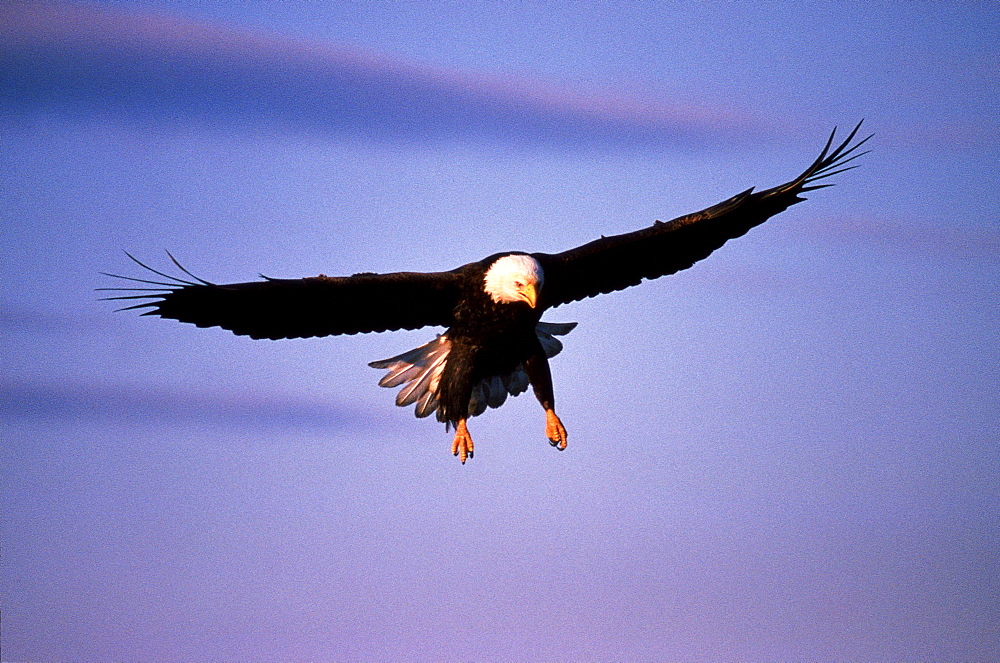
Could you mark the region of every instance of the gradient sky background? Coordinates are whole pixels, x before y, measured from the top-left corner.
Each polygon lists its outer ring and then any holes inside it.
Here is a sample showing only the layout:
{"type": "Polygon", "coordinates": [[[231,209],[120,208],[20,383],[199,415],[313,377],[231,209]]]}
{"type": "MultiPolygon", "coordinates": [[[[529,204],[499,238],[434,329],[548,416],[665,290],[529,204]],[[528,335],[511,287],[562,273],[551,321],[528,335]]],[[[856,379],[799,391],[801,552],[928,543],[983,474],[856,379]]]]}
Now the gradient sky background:
{"type": "Polygon", "coordinates": [[[998,398],[1000,249],[1000,10],[992,3],[258,3],[152,1],[86,4],[0,5],[0,269],[3,660],[1000,660],[1000,402],[998,398]],[[579,322],[552,368],[570,448],[559,454],[545,442],[543,412],[528,395],[471,422],[477,456],[463,468],[451,455],[444,427],[396,407],[366,363],[415,347],[440,330],[271,343],[112,310],[92,289],[111,284],[98,271],[139,274],[122,249],[165,269],[168,248],[192,271],[215,282],[375,271],[448,269],[500,250],[556,251],[711,205],[749,186],[769,187],[796,176],[815,156],[831,128],[863,119],[875,137],[861,167],[681,275],[554,310],[546,319],[579,322]]]}

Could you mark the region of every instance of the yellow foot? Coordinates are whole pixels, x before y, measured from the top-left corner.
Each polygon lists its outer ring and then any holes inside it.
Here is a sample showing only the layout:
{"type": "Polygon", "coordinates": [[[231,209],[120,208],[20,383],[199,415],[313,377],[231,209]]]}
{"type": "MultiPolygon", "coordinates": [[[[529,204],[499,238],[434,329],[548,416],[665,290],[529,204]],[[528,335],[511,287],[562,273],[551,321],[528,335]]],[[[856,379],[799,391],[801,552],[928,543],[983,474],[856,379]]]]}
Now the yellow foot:
{"type": "Polygon", "coordinates": [[[470,460],[474,454],[474,447],[472,439],[468,431],[464,418],[458,422],[456,426],[456,433],[452,445],[452,454],[459,457],[463,465],[468,457],[470,460]]]}
{"type": "Polygon", "coordinates": [[[561,421],[553,410],[546,410],[546,436],[548,437],[550,444],[560,450],[564,450],[567,445],[567,432],[561,421]]]}

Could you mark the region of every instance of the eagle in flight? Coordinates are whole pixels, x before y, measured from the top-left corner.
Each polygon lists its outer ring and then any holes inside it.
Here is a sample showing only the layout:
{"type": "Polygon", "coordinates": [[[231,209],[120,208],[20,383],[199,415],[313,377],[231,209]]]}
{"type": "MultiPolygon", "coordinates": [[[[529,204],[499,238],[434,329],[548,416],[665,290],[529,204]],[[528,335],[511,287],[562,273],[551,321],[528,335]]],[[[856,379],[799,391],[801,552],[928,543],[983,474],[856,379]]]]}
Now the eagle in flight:
{"type": "Polygon", "coordinates": [[[463,462],[473,457],[474,445],[466,421],[531,387],[546,416],[545,433],[552,447],[566,449],[567,431],[557,414],[548,359],[560,352],[563,344],[555,337],[569,333],[577,323],[541,322],[542,314],[550,308],[632,286],[691,267],[727,242],[804,199],[802,193],[832,185],[816,182],[857,166],[846,164],[867,153],[857,151],[871,136],[854,142],[861,123],[834,148],[835,128],[817,159],[794,180],[764,191],[747,190],[710,208],[624,234],[605,237],[558,254],[502,252],[445,272],[361,273],[346,277],[319,276],[300,279],[277,279],[218,285],[194,276],[167,253],[184,278],[154,270],[128,254],[137,264],[166,281],[105,274],[145,285],[138,288],[101,288],[121,293],[106,299],[139,301],[121,310],[145,309],[143,313],[206,327],[217,326],[254,339],[287,339],[440,326],[447,330],[423,346],[369,365],[387,371],[379,384],[384,387],[401,387],[395,402],[400,406],[414,405],[417,418],[433,414],[455,432],[450,451],[463,462]]]}

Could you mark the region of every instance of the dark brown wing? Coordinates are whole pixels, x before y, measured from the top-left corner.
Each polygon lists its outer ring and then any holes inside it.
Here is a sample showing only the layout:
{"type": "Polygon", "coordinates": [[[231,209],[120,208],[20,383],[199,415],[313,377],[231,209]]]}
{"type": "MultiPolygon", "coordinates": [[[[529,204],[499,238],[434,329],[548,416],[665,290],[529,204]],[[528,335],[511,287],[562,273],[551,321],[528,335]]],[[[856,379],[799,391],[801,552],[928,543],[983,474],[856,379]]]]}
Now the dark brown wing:
{"type": "Polygon", "coordinates": [[[107,299],[136,300],[141,302],[122,310],[147,309],[142,315],[156,315],[205,327],[216,326],[257,339],[283,339],[419,328],[428,325],[449,326],[459,293],[458,272],[363,274],[347,277],[316,277],[300,279],[273,279],[244,283],[217,285],[195,277],[174,260],[175,265],[195,281],[178,278],[150,268],[129,255],[135,262],[168,281],[157,281],[107,274],[151,286],[142,288],[102,288],[111,291],[136,290],[139,294],[111,296],[107,299]]]}
{"type": "Polygon", "coordinates": [[[797,178],[783,185],[758,193],[750,189],[707,209],[630,233],[600,239],[559,254],[532,254],[543,266],[545,276],[540,305],[550,307],[638,285],[643,279],[655,279],[687,268],[705,258],[729,240],[741,236],[774,215],[803,200],[800,193],[832,185],[812,183],[855,167],[845,165],[867,152],[856,152],[871,136],[850,145],[860,128],[860,122],[845,140],[830,152],[836,128],[816,161],[797,178]]]}

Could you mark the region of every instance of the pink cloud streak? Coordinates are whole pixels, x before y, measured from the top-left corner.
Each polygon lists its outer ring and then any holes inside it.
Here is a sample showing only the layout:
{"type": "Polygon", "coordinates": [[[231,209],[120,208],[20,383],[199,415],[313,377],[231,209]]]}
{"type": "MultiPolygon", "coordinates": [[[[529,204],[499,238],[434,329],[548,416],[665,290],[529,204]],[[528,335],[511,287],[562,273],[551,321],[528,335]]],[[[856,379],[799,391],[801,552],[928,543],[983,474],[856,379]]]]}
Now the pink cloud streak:
{"type": "MultiPolygon", "coordinates": [[[[539,80],[434,67],[379,54],[225,25],[210,24],[159,13],[122,12],[86,4],[44,3],[11,3],[0,6],[0,52],[48,54],[89,58],[127,55],[128,59],[206,63],[234,79],[262,72],[271,76],[276,69],[301,70],[322,80],[356,76],[366,83],[376,82],[377,90],[406,98],[408,94],[435,95],[468,104],[499,109],[517,122],[572,122],[658,135],[660,141],[674,134],[730,132],[752,128],[750,119],[734,112],[674,104],[634,94],[604,90],[576,90],[539,80]]],[[[444,109],[455,113],[454,105],[444,109]]]]}

